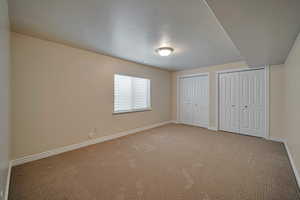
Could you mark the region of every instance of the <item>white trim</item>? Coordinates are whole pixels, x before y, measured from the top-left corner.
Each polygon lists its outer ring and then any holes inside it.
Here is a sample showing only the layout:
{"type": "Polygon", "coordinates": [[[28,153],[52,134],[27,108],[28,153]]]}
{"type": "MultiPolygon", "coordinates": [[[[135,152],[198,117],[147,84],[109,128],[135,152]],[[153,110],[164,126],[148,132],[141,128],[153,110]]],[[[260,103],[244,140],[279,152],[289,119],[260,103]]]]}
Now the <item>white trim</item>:
{"type": "MultiPolygon", "coordinates": [[[[204,128],[209,128],[210,122],[210,73],[208,72],[205,72],[201,73],[196,73],[184,75],[178,75],[177,78],[177,86],[176,84],[177,98],[176,106],[177,110],[176,115],[177,120],[176,118],[177,123],[181,123],[180,118],[180,79],[183,78],[193,77],[200,76],[207,76],[208,78],[208,123],[207,127],[201,127],[204,128]]],[[[193,126],[195,126],[194,124],[193,126]]]]}
{"type": "Polygon", "coordinates": [[[6,182],[6,186],[4,194],[4,200],[8,200],[9,189],[10,185],[11,175],[12,162],[10,160],[8,168],[8,172],[6,182]]]}
{"type": "Polygon", "coordinates": [[[270,137],[269,139],[268,137],[268,140],[276,142],[285,143],[285,140],[280,138],[274,138],[270,137]]]}
{"type": "Polygon", "coordinates": [[[11,161],[12,166],[15,166],[23,164],[29,162],[41,159],[48,157],[77,149],[91,145],[111,140],[122,137],[128,135],[143,131],[161,126],[171,123],[173,122],[171,121],[166,121],[164,122],[163,122],[147,126],[126,131],[110,135],[109,135],[94,139],[85,141],[81,143],[71,145],[55,149],[40,153],[31,155],[16,159],[11,161]]]}
{"type": "Polygon", "coordinates": [[[269,114],[270,100],[270,69],[269,65],[266,65],[265,68],[265,89],[266,87],[265,96],[265,138],[269,138],[271,137],[270,134],[269,129],[270,131],[269,122],[270,118],[269,114]]]}
{"type": "Polygon", "coordinates": [[[207,128],[211,127],[210,126],[210,105],[211,105],[210,101],[210,97],[211,91],[210,93],[211,88],[209,87],[211,87],[210,80],[210,76],[209,72],[206,73],[208,77],[208,114],[207,118],[208,116],[208,121],[207,128]]]}
{"type": "Polygon", "coordinates": [[[283,143],[287,153],[289,160],[290,163],[292,167],[293,172],[295,176],[298,186],[299,190],[300,188],[300,177],[296,166],[290,150],[288,146],[288,144],[286,140],[278,138],[271,138],[271,137],[267,140],[278,142],[283,143]]]}
{"type": "Polygon", "coordinates": [[[263,137],[267,139],[271,138],[270,137],[269,130],[269,96],[270,92],[269,83],[269,66],[267,65],[263,67],[261,67],[241,68],[225,70],[220,71],[216,71],[216,114],[216,127],[218,131],[219,129],[219,75],[223,73],[228,73],[244,71],[248,71],[264,69],[265,73],[265,96],[266,94],[265,101],[265,132],[263,137]]]}
{"type": "Polygon", "coordinates": [[[208,129],[213,131],[217,131],[219,130],[215,127],[213,127],[209,126],[208,129]]]}
{"type": "Polygon", "coordinates": [[[219,74],[220,73],[216,72],[216,78],[215,93],[216,91],[215,98],[215,118],[216,130],[219,130],[219,74]]]}
{"type": "Polygon", "coordinates": [[[236,72],[245,71],[250,71],[254,70],[265,69],[265,65],[264,67],[250,67],[252,68],[248,67],[238,68],[234,69],[230,69],[226,70],[216,71],[217,74],[228,73],[236,72]]]}
{"type": "Polygon", "coordinates": [[[289,159],[290,162],[295,176],[298,186],[299,189],[300,187],[300,177],[296,166],[293,158],[287,143],[285,140],[284,145],[288,155],[289,159]]]}
{"type": "MultiPolygon", "coordinates": [[[[28,156],[14,160],[10,161],[9,164],[8,170],[4,200],[8,200],[8,196],[11,177],[11,170],[12,166],[16,166],[22,164],[36,160],[63,153],[69,151],[77,149],[94,144],[95,144],[103,142],[121,137],[132,134],[142,131],[161,126],[171,123],[180,123],[177,121],[167,121],[165,122],[159,123],[141,128],[134,129],[129,131],[122,132],[115,134],[91,140],[81,143],[68,146],[56,149],[41,153],[28,156]]],[[[291,165],[297,182],[299,189],[300,187],[300,177],[294,161],[291,153],[289,149],[288,145],[286,141],[282,139],[272,138],[268,138],[268,140],[283,143],[285,148],[291,165]]],[[[217,127],[210,127],[207,129],[217,131],[217,127]]]]}
{"type": "Polygon", "coordinates": [[[150,107],[146,108],[140,109],[133,109],[127,110],[117,111],[113,112],[113,115],[124,114],[132,113],[139,112],[152,111],[152,108],[150,107]]]}
{"type": "Polygon", "coordinates": [[[180,80],[179,76],[177,76],[176,85],[177,94],[176,99],[176,120],[179,124],[180,122],[180,80]]]}
{"type": "Polygon", "coordinates": [[[206,72],[202,73],[196,73],[184,75],[178,75],[177,78],[186,78],[190,77],[203,76],[209,76],[209,72],[206,72]]]}

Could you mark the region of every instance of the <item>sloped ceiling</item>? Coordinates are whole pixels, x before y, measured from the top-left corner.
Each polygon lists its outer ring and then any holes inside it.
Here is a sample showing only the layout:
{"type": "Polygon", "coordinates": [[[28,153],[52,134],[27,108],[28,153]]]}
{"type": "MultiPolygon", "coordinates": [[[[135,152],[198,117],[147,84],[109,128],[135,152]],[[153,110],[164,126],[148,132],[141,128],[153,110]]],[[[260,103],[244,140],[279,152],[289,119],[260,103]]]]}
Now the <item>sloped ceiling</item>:
{"type": "Polygon", "coordinates": [[[132,61],[171,70],[181,70],[204,66],[220,64],[243,60],[240,54],[207,5],[203,0],[25,0],[9,0],[9,7],[12,30],[17,32],[51,40],[110,55],[132,61]],[[175,49],[175,53],[169,57],[161,57],[154,51],[161,46],[170,46],[175,49]]]}
{"type": "Polygon", "coordinates": [[[17,32],[51,40],[109,55],[136,62],[171,70],[181,70],[244,60],[250,65],[257,66],[268,64],[283,64],[300,30],[300,0],[183,0],[75,0],[8,0],[12,30],[17,32]],[[172,46],[176,52],[170,57],[161,57],[154,51],[161,46],[172,46]]]}
{"type": "Polygon", "coordinates": [[[209,6],[240,52],[245,58],[249,65],[258,66],[266,64],[280,64],[284,63],[291,48],[300,30],[300,0],[206,0],[209,6]]]}

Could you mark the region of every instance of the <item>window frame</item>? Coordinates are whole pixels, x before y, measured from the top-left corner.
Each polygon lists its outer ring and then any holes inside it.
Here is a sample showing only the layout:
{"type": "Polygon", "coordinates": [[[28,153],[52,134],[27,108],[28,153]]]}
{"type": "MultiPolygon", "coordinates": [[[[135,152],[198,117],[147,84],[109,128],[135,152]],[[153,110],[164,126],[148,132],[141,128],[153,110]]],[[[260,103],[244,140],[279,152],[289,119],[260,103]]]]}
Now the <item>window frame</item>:
{"type": "Polygon", "coordinates": [[[148,78],[137,76],[129,75],[125,74],[115,73],[113,77],[113,110],[112,114],[115,115],[121,114],[125,114],[139,112],[152,111],[152,91],[151,82],[152,82],[150,78],[148,78]],[[139,109],[131,109],[125,110],[115,111],[115,77],[116,75],[123,76],[131,77],[132,78],[138,78],[145,79],[149,81],[149,88],[147,92],[149,93],[148,101],[149,101],[148,107],[139,109]]]}

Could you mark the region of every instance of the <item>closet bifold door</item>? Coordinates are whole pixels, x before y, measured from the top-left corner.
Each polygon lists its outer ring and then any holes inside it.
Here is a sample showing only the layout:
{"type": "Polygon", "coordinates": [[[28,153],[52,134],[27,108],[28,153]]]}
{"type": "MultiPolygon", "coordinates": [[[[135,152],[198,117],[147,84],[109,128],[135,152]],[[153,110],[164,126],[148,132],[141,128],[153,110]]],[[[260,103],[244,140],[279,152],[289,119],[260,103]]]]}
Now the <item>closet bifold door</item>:
{"type": "Polygon", "coordinates": [[[193,94],[194,90],[193,85],[193,79],[191,78],[184,78],[180,79],[180,119],[181,123],[188,124],[192,124],[193,122],[193,94]]]}
{"type": "Polygon", "coordinates": [[[262,137],[264,136],[265,124],[265,81],[264,70],[252,70],[250,71],[240,72],[240,90],[239,94],[240,108],[240,133],[250,135],[262,137]]]}
{"type": "Polygon", "coordinates": [[[208,76],[197,76],[193,78],[193,85],[194,89],[193,104],[194,107],[193,112],[193,124],[197,126],[208,128],[208,114],[209,110],[208,105],[209,105],[208,98],[209,100],[208,93],[208,76]]]}
{"type": "Polygon", "coordinates": [[[208,76],[206,75],[197,76],[181,78],[179,82],[180,82],[180,122],[186,124],[203,127],[208,127],[209,100],[208,93],[209,95],[208,89],[209,91],[208,84],[208,76]]]}
{"type": "Polygon", "coordinates": [[[219,75],[219,120],[220,130],[231,132],[239,133],[239,72],[236,72],[232,73],[224,73],[219,75]]]}

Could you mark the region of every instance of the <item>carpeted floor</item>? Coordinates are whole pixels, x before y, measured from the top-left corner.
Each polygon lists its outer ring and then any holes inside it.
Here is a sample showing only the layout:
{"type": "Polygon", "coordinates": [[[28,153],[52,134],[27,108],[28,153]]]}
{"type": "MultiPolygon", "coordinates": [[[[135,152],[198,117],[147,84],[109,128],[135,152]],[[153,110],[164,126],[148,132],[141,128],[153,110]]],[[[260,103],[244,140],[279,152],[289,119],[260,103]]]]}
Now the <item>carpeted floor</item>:
{"type": "Polygon", "coordinates": [[[19,166],[13,168],[9,199],[14,200],[295,200],[299,199],[299,191],[283,144],[269,141],[262,139],[223,132],[216,132],[205,129],[190,126],[170,124],[122,138],[84,148],[19,166]]]}

